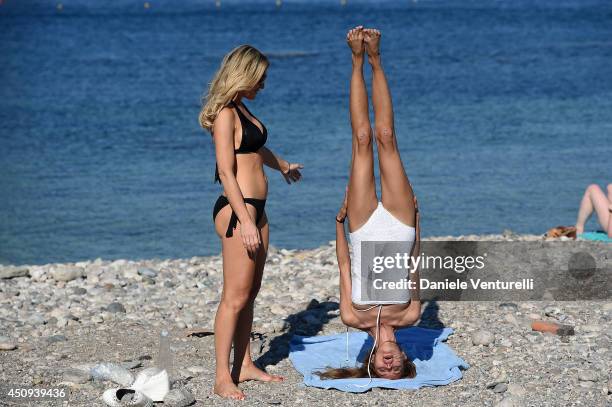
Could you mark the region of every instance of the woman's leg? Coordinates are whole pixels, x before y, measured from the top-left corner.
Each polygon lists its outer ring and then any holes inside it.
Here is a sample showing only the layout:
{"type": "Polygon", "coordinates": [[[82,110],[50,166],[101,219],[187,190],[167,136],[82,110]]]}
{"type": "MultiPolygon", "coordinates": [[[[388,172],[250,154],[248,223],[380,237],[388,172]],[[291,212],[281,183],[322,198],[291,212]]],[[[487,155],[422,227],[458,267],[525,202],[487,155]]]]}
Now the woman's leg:
{"type": "MultiPolygon", "coordinates": [[[[230,239],[224,236],[229,222],[232,210],[230,205],[226,205],[217,215],[215,222],[215,230],[222,240],[223,270],[223,289],[220,303],[216,313],[214,329],[215,333],[216,372],[214,392],[220,396],[235,399],[244,399],[244,394],[236,385],[231,376],[229,363],[231,347],[237,330],[237,326],[241,317],[243,321],[251,315],[252,321],[252,311],[249,311],[249,304],[255,280],[256,261],[251,259],[243,245],[240,232],[240,222],[230,239]]],[[[246,205],[252,217],[255,218],[255,208],[250,205],[246,205]]],[[[241,347],[235,346],[235,350],[241,347]]]]}
{"type": "Polygon", "coordinates": [[[364,29],[365,40],[368,59],[372,69],[372,98],[375,120],[375,135],[378,151],[381,182],[381,199],[384,207],[399,220],[408,225],[415,226],[415,212],[414,197],[412,189],[403,167],[400,156],[394,131],[394,124],[392,102],[390,93],[381,62],[379,49],[380,31],[372,29],[364,29]]]}
{"type": "Polygon", "coordinates": [[[268,374],[260,369],[254,364],[251,356],[250,339],[253,319],[254,303],[260,288],[266,259],[269,242],[269,227],[267,217],[265,210],[258,226],[260,230],[262,243],[256,257],[255,274],[247,307],[241,312],[234,337],[234,358],[232,372],[231,372],[234,382],[241,382],[249,380],[272,381],[283,381],[282,377],[268,374]]]}
{"type": "Polygon", "coordinates": [[[377,204],[373,166],[372,130],[369,122],[367,92],[363,74],[364,54],[363,31],[362,27],[358,27],[349,31],[347,35],[347,41],[352,53],[352,72],[350,84],[350,113],[352,132],[352,157],[347,199],[347,215],[349,219],[349,229],[352,233],[364,224],[376,208],[377,204]]]}
{"type": "Polygon", "coordinates": [[[608,184],[607,186],[607,190],[608,194],[607,193],[608,205],[608,219],[607,228],[606,230],[609,238],[612,238],[612,215],[611,210],[612,212],[612,184],[608,184]]]}
{"type": "MultiPolygon", "coordinates": [[[[599,223],[606,232],[610,233],[609,226],[610,215],[608,208],[611,202],[598,185],[592,184],[587,187],[583,196],[578,213],[576,224],[577,233],[579,234],[584,232],[585,223],[594,211],[597,213],[599,223]]],[[[611,195],[612,188],[608,187],[608,195],[611,195]]]]}

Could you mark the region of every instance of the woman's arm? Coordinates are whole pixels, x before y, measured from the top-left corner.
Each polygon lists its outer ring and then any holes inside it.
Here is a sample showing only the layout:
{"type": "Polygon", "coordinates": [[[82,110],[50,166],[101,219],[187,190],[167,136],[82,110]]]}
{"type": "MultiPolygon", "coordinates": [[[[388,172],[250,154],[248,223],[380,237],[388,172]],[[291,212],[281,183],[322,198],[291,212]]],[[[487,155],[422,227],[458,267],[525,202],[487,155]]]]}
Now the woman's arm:
{"type": "Polygon", "coordinates": [[[336,216],[336,252],[339,270],[340,286],[340,314],[343,323],[348,326],[361,329],[361,325],[352,304],[352,295],[351,264],[348,246],[344,226],[344,221],[346,217],[347,207],[347,195],[346,192],[342,206],[336,216]]]}
{"type": "Polygon", "coordinates": [[[269,167],[273,169],[278,170],[282,172],[287,172],[289,168],[289,162],[283,159],[279,156],[274,154],[271,150],[264,146],[260,148],[259,152],[262,156],[264,164],[269,167]]]}
{"type": "MultiPolygon", "coordinates": [[[[415,218],[415,243],[411,252],[411,256],[415,261],[420,255],[420,214],[417,201],[416,196],[414,196],[415,218]]],[[[417,266],[411,274],[410,279],[413,283],[414,289],[410,293],[411,299],[414,299],[420,302],[420,276],[419,271],[417,266]]]]}
{"type": "Polygon", "coordinates": [[[259,149],[259,153],[260,153],[263,159],[264,164],[269,167],[274,169],[280,171],[283,176],[289,185],[292,181],[294,182],[298,181],[301,177],[299,170],[303,168],[303,164],[291,163],[283,159],[279,156],[274,154],[271,150],[264,146],[259,149]]]}
{"type": "Polygon", "coordinates": [[[352,305],[352,284],[350,271],[351,265],[347,242],[343,223],[336,221],[336,252],[339,270],[340,286],[340,314],[343,323],[348,326],[355,327],[358,320],[352,305]]]}
{"type": "Polygon", "coordinates": [[[214,121],[213,130],[213,134],[215,145],[216,158],[218,167],[219,177],[226,193],[231,207],[240,221],[240,227],[243,243],[245,247],[250,254],[254,254],[259,246],[261,242],[257,228],[247,209],[244,199],[233,170],[235,165],[234,144],[234,113],[228,108],[223,108],[214,121]]]}

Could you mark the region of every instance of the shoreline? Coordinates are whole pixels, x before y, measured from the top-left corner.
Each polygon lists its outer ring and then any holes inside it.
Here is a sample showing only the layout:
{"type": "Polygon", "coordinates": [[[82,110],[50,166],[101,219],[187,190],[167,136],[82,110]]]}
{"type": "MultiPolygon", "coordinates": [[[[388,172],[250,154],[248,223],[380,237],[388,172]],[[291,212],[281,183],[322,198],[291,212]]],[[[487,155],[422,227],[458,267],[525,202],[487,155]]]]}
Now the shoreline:
{"type": "MultiPolygon", "coordinates": [[[[499,234],[471,234],[455,236],[448,235],[444,236],[435,236],[423,237],[421,241],[536,241],[540,240],[557,241],[571,241],[571,239],[564,238],[558,239],[545,239],[544,235],[524,234],[518,234],[507,230],[507,233],[499,234]]],[[[154,261],[158,262],[176,260],[202,259],[219,256],[220,252],[219,254],[199,255],[188,257],[162,257],[140,258],[122,258],[112,259],[97,257],[93,259],[89,259],[66,262],[37,263],[33,264],[29,263],[18,264],[8,263],[0,263],[0,269],[10,267],[36,267],[64,265],[73,265],[82,266],[93,263],[121,261],[138,262],[154,261]]],[[[326,244],[322,244],[313,248],[295,249],[290,249],[278,247],[271,244],[269,246],[269,253],[274,251],[283,252],[300,252],[315,251],[324,248],[331,244],[335,244],[335,240],[331,240],[326,244]]]]}

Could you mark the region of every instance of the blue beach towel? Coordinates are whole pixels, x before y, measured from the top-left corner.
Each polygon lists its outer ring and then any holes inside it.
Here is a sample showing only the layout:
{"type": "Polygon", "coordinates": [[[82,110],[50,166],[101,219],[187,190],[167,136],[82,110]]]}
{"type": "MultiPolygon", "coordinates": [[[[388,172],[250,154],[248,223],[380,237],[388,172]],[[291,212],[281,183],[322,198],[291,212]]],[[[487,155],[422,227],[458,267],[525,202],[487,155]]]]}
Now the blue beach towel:
{"type": "Polygon", "coordinates": [[[579,239],[583,239],[593,241],[597,241],[608,242],[612,243],[612,238],[609,238],[605,232],[601,231],[596,231],[598,232],[587,232],[580,234],[577,236],[579,239]]]}
{"type": "Polygon", "coordinates": [[[333,388],[343,391],[359,393],[367,391],[374,387],[397,389],[416,389],[426,386],[446,385],[463,377],[460,368],[466,369],[470,366],[455,354],[451,348],[443,342],[453,332],[452,328],[432,329],[417,327],[410,327],[396,331],[396,341],[404,351],[413,361],[416,367],[417,374],[415,378],[394,380],[375,378],[368,384],[369,378],[333,379],[322,380],[313,372],[330,368],[358,366],[357,360],[363,361],[374,342],[366,332],[354,332],[349,334],[349,363],[346,362],[346,335],[342,334],[308,337],[294,335],[291,340],[289,357],[295,368],[303,375],[305,385],[328,389],[333,388]]]}

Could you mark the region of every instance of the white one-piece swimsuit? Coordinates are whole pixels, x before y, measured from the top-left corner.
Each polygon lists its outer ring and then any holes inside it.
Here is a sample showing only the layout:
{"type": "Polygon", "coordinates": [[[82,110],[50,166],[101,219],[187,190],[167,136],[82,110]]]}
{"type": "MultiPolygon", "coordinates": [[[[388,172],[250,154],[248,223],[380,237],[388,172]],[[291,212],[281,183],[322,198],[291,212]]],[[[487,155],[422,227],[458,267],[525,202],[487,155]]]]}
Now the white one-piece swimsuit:
{"type": "Polygon", "coordinates": [[[361,262],[361,241],[391,241],[412,242],[410,249],[413,247],[416,236],[416,231],[414,227],[407,225],[400,221],[387,210],[379,200],[377,207],[366,222],[357,230],[349,233],[350,242],[353,254],[351,265],[352,293],[352,302],[356,304],[370,305],[375,304],[389,304],[408,303],[410,299],[410,293],[408,289],[400,291],[402,296],[401,300],[387,301],[370,301],[362,299],[361,262]]]}

